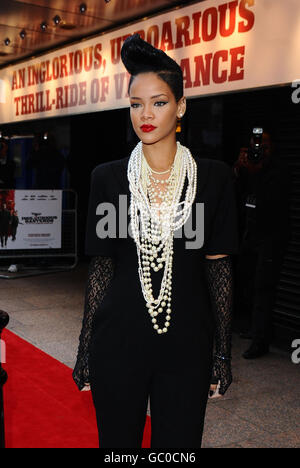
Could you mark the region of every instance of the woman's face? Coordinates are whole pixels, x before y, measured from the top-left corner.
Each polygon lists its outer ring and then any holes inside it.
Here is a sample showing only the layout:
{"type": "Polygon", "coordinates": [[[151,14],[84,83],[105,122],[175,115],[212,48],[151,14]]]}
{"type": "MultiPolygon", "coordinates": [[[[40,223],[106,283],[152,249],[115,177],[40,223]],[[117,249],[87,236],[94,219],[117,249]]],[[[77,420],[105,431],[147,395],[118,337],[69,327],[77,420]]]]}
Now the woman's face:
{"type": "Polygon", "coordinates": [[[136,76],[132,83],[129,94],[131,107],[130,114],[133,127],[139,139],[145,144],[153,144],[164,140],[173,135],[175,136],[177,121],[177,117],[181,117],[185,111],[185,99],[183,96],[177,104],[175,97],[168,84],[158,77],[155,73],[150,72],[148,73],[142,73],[136,76]]]}

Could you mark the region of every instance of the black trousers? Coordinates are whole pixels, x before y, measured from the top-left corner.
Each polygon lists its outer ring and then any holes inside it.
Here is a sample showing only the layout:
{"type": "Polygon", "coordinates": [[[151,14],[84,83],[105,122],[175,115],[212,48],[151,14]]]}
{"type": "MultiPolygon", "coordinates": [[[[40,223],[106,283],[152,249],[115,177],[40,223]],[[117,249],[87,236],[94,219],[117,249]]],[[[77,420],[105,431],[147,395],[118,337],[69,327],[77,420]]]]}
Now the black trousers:
{"type": "Polygon", "coordinates": [[[165,364],[165,369],[156,369],[149,366],[136,363],[126,367],[122,366],[103,369],[98,366],[95,358],[90,361],[90,377],[92,394],[96,412],[100,448],[141,448],[147,411],[148,395],[150,399],[151,421],[151,448],[201,448],[203,428],[211,375],[211,359],[206,359],[201,362],[201,356],[198,360],[199,365],[194,368],[168,370],[168,355],[164,356],[165,364]]]}
{"type": "Polygon", "coordinates": [[[2,247],[7,245],[8,235],[8,233],[4,233],[6,234],[0,234],[1,245],[2,247]]]}
{"type": "Polygon", "coordinates": [[[277,287],[279,279],[285,251],[284,244],[277,242],[273,242],[271,246],[269,242],[262,243],[258,246],[251,246],[250,242],[241,245],[241,250],[236,265],[236,283],[235,306],[235,319],[240,324],[240,328],[249,328],[253,338],[269,344],[272,336],[272,313],[276,299],[277,287]]]}

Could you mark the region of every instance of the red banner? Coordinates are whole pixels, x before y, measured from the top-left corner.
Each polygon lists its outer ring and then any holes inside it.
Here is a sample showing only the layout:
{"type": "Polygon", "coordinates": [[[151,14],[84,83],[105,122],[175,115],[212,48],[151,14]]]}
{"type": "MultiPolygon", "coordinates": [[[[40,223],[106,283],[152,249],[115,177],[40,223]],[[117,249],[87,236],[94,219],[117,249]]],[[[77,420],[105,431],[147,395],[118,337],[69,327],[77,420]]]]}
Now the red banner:
{"type": "Polygon", "coordinates": [[[129,106],[127,91],[129,77],[121,61],[120,54],[123,42],[129,35],[138,32],[144,40],[165,51],[179,63],[183,70],[186,96],[190,97],[289,82],[294,80],[299,61],[299,50],[298,43],[291,47],[290,37],[293,33],[292,22],[288,22],[300,9],[299,0],[236,0],[227,2],[223,0],[207,0],[135,24],[119,30],[48,54],[43,57],[0,71],[0,122],[7,122],[98,111],[129,106]],[[288,63],[289,67],[282,67],[280,63],[288,63]]]}

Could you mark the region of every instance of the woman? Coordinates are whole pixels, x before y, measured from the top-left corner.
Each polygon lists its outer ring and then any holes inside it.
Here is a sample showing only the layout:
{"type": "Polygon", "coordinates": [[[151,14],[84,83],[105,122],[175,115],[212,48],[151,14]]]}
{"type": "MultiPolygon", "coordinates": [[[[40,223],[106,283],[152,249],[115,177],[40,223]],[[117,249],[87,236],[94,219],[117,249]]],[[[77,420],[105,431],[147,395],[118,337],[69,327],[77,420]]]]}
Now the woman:
{"type": "MultiPolygon", "coordinates": [[[[91,389],[96,410],[100,448],[128,448],[141,447],[148,401],[150,396],[151,426],[151,448],[196,448],[201,446],[204,417],[213,369],[212,391],[219,380],[219,393],[224,394],[231,382],[230,350],[231,344],[232,266],[229,254],[237,253],[237,237],[235,203],[231,172],[224,162],[192,157],[188,149],[176,142],[176,123],[186,112],[186,100],[183,94],[183,78],[180,66],[164,53],[145,42],[136,33],[125,41],[122,50],[122,61],[131,75],[129,90],[131,122],[140,142],[128,158],[99,165],[93,172],[87,225],[86,252],[93,257],[89,270],[83,326],[74,378],[80,389],[91,389]],[[101,202],[110,202],[117,208],[116,219],[120,219],[119,194],[127,195],[128,204],[125,208],[127,227],[130,221],[132,236],[118,235],[114,238],[98,238],[103,225],[99,219],[101,202]],[[204,219],[200,219],[204,232],[204,243],[196,248],[189,243],[186,234],[178,235],[190,216],[199,229],[199,203],[204,204],[204,219]],[[213,358],[214,334],[215,338],[215,354],[213,358]]],[[[116,232],[125,225],[119,221],[116,232]]]]}

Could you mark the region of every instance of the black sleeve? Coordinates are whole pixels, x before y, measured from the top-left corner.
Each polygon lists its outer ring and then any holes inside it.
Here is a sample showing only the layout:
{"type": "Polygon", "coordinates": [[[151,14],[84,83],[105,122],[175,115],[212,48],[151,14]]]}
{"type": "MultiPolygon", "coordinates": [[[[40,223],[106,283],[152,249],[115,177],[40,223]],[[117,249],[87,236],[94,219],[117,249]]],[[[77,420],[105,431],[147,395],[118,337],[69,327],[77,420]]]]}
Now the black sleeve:
{"type": "Polygon", "coordinates": [[[89,370],[89,353],[93,330],[95,314],[103,299],[107,289],[113,276],[114,268],[113,260],[109,257],[99,257],[101,256],[92,258],[89,267],[86,287],[84,308],[84,312],[77,354],[77,358],[73,373],[73,378],[80,391],[85,385],[90,383],[89,370]]]}
{"type": "Polygon", "coordinates": [[[106,221],[108,220],[109,199],[105,189],[109,183],[109,176],[106,164],[102,164],[94,169],[91,175],[91,184],[88,209],[85,244],[85,253],[89,256],[105,256],[114,257],[115,243],[116,239],[109,237],[108,230],[109,226],[106,221]],[[104,225],[107,236],[105,237],[102,236],[103,227],[104,225]],[[98,214],[104,207],[103,214],[98,214]],[[106,207],[101,204],[107,203],[106,207]]]}
{"type": "Polygon", "coordinates": [[[238,229],[237,206],[234,182],[234,177],[229,167],[225,163],[218,161],[218,173],[221,166],[222,168],[221,179],[219,174],[214,182],[217,184],[223,184],[219,192],[217,207],[213,216],[213,220],[210,235],[205,245],[205,254],[209,255],[228,254],[237,254],[239,245],[238,240],[238,229]]]}
{"type": "Polygon", "coordinates": [[[230,256],[226,256],[218,259],[205,259],[205,267],[206,275],[215,321],[215,352],[213,364],[213,378],[220,381],[220,393],[224,394],[232,382],[231,365],[232,317],[233,296],[234,292],[233,274],[232,261],[230,256]]]}

